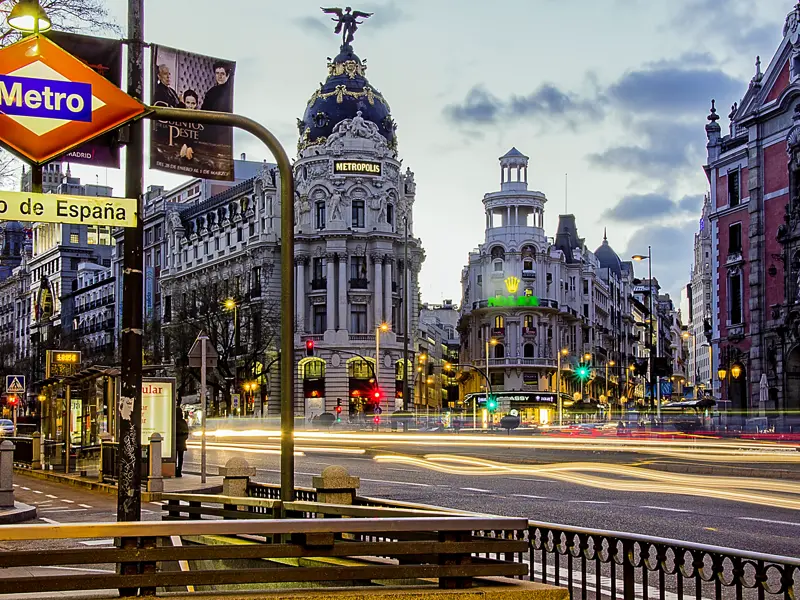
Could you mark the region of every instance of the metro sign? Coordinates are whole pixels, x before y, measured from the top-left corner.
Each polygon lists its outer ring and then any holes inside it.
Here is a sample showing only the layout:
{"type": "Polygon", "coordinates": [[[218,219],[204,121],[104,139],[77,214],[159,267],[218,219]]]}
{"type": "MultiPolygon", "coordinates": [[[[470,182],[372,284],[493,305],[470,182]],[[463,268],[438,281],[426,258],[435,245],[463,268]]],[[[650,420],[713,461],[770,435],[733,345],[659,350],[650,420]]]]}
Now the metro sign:
{"type": "Polygon", "coordinates": [[[28,37],[0,51],[0,143],[11,151],[36,164],[43,164],[143,114],[146,108],[82,62],[46,38],[39,35],[28,37]]]}

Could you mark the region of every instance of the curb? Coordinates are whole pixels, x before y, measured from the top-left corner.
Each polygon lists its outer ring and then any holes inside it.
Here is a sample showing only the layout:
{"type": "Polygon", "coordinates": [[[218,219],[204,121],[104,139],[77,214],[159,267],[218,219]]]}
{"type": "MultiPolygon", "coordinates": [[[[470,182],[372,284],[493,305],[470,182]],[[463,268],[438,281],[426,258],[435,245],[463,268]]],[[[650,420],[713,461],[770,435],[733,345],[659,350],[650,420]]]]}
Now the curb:
{"type": "Polygon", "coordinates": [[[37,518],[37,508],[20,502],[15,502],[14,508],[0,510],[0,525],[13,524],[35,519],[37,518]]]}

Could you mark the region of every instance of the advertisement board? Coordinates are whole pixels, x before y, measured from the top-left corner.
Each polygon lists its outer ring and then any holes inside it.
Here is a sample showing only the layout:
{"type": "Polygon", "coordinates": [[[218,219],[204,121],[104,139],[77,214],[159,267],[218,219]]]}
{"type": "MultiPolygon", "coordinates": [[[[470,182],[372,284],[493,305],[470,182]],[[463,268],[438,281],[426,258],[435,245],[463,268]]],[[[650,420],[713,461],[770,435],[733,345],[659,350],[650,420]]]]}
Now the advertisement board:
{"type": "MultiPolygon", "coordinates": [[[[233,112],[234,72],[237,63],[162,46],[153,46],[151,70],[151,105],[158,106],[229,113],[233,112]]],[[[175,121],[154,121],[151,129],[150,168],[168,172],[178,173],[210,179],[233,181],[234,177],[233,156],[233,132],[231,127],[175,121]]]]}
{"type": "Polygon", "coordinates": [[[163,437],[162,448],[162,456],[167,459],[175,456],[174,447],[175,415],[176,411],[175,394],[175,378],[152,378],[142,377],[142,409],[141,442],[143,446],[148,445],[151,434],[158,432],[163,437]]]}

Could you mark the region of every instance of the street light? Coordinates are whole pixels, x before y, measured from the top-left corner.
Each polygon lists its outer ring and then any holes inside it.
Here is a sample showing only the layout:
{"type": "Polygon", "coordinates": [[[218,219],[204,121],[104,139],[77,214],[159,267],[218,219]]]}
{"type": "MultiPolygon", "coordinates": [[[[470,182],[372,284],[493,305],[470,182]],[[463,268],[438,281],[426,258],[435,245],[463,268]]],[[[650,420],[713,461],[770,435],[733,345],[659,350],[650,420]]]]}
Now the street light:
{"type": "MultiPolygon", "coordinates": [[[[608,386],[608,368],[609,366],[613,367],[616,363],[612,360],[606,361],[605,368],[605,393],[606,399],[610,408],[611,404],[609,397],[608,386]]],[[[611,416],[609,410],[609,417],[611,416]]]]}
{"type": "Polygon", "coordinates": [[[561,360],[562,356],[566,357],[570,351],[566,348],[562,348],[558,353],[557,360],[557,373],[556,388],[558,412],[559,427],[563,426],[563,401],[561,395],[560,385],[561,375],[561,360]]]}
{"type": "Polygon", "coordinates": [[[9,13],[7,19],[7,23],[11,28],[24,33],[28,33],[37,34],[41,32],[49,31],[52,27],[52,23],[46,12],[40,5],[38,0],[19,0],[9,13]]]}
{"type": "Polygon", "coordinates": [[[233,389],[238,391],[238,359],[240,339],[239,338],[238,315],[238,304],[234,298],[226,298],[223,303],[225,309],[229,311],[233,311],[234,341],[234,382],[233,389]]]}
{"type": "Polygon", "coordinates": [[[731,368],[731,374],[734,379],[738,379],[740,377],[742,369],[740,365],[738,364],[734,364],[731,368]]]}
{"type": "Polygon", "coordinates": [[[390,327],[388,323],[382,322],[376,329],[375,338],[376,348],[376,352],[375,373],[376,385],[380,387],[378,376],[380,359],[380,334],[390,331],[390,327]]]}
{"type": "MultiPolygon", "coordinates": [[[[486,376],[487,382],[490,381],[489,366],[489,345],[495,346],[499,343],[496,338],[487,338],[485,345],[486,371],[486,376]]],[[[487,404],[489,400],[489,389],[487,386],[487,404]]]]}
{"type": "MultiPolygon", "coordinates": [[[[648,252],[647,256],[637,254],[632,256],[632,260],[639,262],[647,260],[648,264],[649,300],[649,317],[648,321],[649,333],[648,347],[650,384],[651,388],[651,401],[656,400],[657,417],[660,423],[661,412],[660,401],[660,387],[655,380],[654,358],[652,349],[653,341],[653,319],[654,315],[653,306],[653,290],[652,267],[652,253],[651,246],[648,246],[648,252]]],[[[658,336],[656,342],[655,354],[658,355],[658,336]]]]}

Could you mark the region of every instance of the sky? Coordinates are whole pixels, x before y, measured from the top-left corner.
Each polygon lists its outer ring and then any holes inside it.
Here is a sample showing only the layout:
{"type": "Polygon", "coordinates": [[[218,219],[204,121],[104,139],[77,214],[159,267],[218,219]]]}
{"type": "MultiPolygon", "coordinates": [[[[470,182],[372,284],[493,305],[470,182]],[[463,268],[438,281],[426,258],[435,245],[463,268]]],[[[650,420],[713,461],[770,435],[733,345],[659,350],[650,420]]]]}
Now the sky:
{"type": "MultiPolygon", "coordinates": [[[[694,237],[708,184],[702,169],[705,159],[705,126],[711,98],[716,98],[724,132],[730,105],[740,100],[754,72],[756,54],[767,67],[781,39],[781,28],[795,0],[672,0],[666,3],[649,0],[365,0],[352,8],[375,13],[357,32],[353,49],[368,62],[370,83],[387,98],[397,125],[400,158],[416,173],[415,234],[421,238],[427,255],[420,278],[423,302],[460,301],[460,274],[469,252],[484,240],[483,195],[500,187],[499,157],[514,146],[530,157],[529,186],[546,194],[546,235],[554,237],[559,214],[567,210],[577,216],[578,231],[592,251],[600,245],[606,228],[609,242],[623,260],[652,246],[654,275],[676,301],[690,276],[694,237]]],[[[296,121],[319,82],[326,78],[326,58],[337,55],[340,40],[318,2],[309,0],[145,0],[146,41],[237,61],[235,110],[268,126],[294,157],[297,139],[296,121]]],[[[88,182],[109,183],[122,195],[122,172],[74,166],[72,171],[88,182]]],[[[234,152],[258,161],[271,158],[256,139],[237,133],[234,152]]],[[[126,0],[106,0],[111,14],[124,29],[127,20],[126,0]]],[[[145,183],[170,186],[182,182],[178,176],[149,171],[145,183]]]]}

